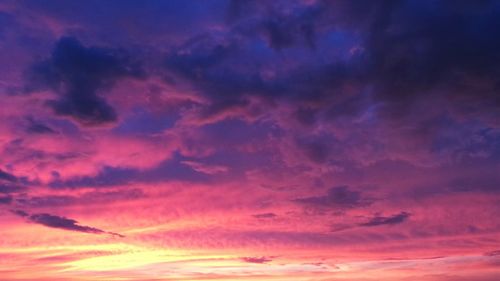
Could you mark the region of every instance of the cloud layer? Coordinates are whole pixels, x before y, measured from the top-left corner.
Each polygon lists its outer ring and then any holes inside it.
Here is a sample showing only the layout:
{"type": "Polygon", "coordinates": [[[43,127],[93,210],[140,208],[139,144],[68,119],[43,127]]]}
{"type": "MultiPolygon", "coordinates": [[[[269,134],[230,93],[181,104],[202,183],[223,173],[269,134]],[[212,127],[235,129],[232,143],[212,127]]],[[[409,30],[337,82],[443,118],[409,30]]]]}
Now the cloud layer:
{"type": "Polygon", "coordinates": [[[177,280],[413,280],[436,281],[459,280],[490,281],[498,276],[500,174],[499,55],[500,4],[496,1],[368,1],[362,0],[230,1],[87,1],[83,2],[50,0],[43,3],[35,1],[3,1],[0,6],[0,95],[3,103],[0,112],[0,280],[23,280],[106,280],[126,277],[132,280],[172,279],[177,280]]]}

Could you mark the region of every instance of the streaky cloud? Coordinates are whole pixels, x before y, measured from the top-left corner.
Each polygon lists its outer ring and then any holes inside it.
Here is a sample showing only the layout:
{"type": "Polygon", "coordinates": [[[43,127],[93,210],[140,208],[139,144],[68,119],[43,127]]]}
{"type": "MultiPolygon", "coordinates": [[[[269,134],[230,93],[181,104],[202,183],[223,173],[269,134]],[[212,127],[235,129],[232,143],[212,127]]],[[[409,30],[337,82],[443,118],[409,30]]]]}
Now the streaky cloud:
{"type": "Polygon", "coordinates": [[[364,223],[358,224],[361,226],[370,227],[384,225],[393,225],[400,224],[408,220],[411,215],[410,213],[406,212],[401,212],[401,213],[386,217],[382,216],[376,216],[372,218],[368,221],[364,223]]]}
{"type": "Polygon", "coordinates": [[[45,213],[30,214],[22,210],[13,210],[12,213],[25,218],[30,222],[43,225],[52,228],[81,232],[85,233],[98,234],[109,234],[123,238],[124,236],[120,234],[112,232],[108,232],[97,228],[82,225],[78,224],[78,221],[64,217],[45,213]]]}

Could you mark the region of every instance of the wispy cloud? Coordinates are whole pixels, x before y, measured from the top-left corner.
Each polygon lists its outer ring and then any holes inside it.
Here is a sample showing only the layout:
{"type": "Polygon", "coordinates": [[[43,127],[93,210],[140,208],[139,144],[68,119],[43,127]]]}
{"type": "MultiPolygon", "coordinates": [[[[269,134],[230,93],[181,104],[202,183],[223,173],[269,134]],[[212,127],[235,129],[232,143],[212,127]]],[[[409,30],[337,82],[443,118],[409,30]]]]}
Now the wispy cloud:
{"type": "Polygon", "coordinates": [[[274,257],[242,257],[241,260],[250,263],[255,263],[262,264],[266,263],[271,262],[274,257]]]}
{"type": "Polygon", "coordinates": [[[313,206],[319,207],[342,208],[353,208],[365,206],[369,205],[374,201],[364,197],[361,192],[356,190],[352,190],[347,186],[337,186],[329,189],[325,195],[306,197],[294,199],[293,201],[297,203],[313,206]]]}
{"type": "Polygon", "coordinates": [[[88,233],[95,234],[103,234],[107,233],[115,236],[124,237],[123,235],[117,233],[109,232],[96,228],[88,226],[81,225],[75,220],[55,215],[47,214],[48,213],[28,214],[27,212],[20,210],[13,210],[12,212],[17,215],[26,218],[30,222],[43,225],[48,227],[66,230],[88,233]]]}
{"type": "Polygon", "coordinates": [[[277,215],[273,213],[261,213],[259,214],[254,214],[253,217],[261,219],[270,218],[271,218],[277,217],[277,215]]]}
{"type": "Polygon", "coordinates": [[[400,224],[408,220],[411,215],[410,213],[406,212],[401,212],[401,213],[390,216],[385,217],[383,216],[376,216],[370,219],[366,222],[359,224],[361,226],[370,227],[384,225],[393,225],[400,224]]]}

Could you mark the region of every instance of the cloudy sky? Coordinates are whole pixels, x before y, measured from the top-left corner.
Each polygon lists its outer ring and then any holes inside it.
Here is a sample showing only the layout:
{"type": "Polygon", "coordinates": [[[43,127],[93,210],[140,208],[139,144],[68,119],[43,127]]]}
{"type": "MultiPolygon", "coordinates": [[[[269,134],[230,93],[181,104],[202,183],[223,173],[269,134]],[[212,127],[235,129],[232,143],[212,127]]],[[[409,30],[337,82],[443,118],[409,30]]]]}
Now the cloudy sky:
{"type": "Polygon", "coordinates": [[[120,0],[98,1],[18,1],[0,0],[0,279],[10,281],[156,280],[407,281],[495,281],[500,277],[500,31],[500,1],[372,0],[218,1],[132,1],[120,0]]]}

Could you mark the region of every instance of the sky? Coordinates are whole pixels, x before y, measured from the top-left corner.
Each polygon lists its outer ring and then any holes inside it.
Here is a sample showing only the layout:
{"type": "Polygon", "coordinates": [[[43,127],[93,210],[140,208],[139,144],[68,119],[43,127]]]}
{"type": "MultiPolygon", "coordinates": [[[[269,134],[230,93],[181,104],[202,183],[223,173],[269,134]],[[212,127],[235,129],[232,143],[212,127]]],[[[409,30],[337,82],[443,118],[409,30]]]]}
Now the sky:
{"type": "Polygon", "coordinates": [[[0,0],[0,279],[4,281],[216,280],[275,281],[492,281],[500,279],[500,35],[500,1],[474,0],[439,1],[435,0],[309,0],[105,1],[20,1],[0,0]]]}

